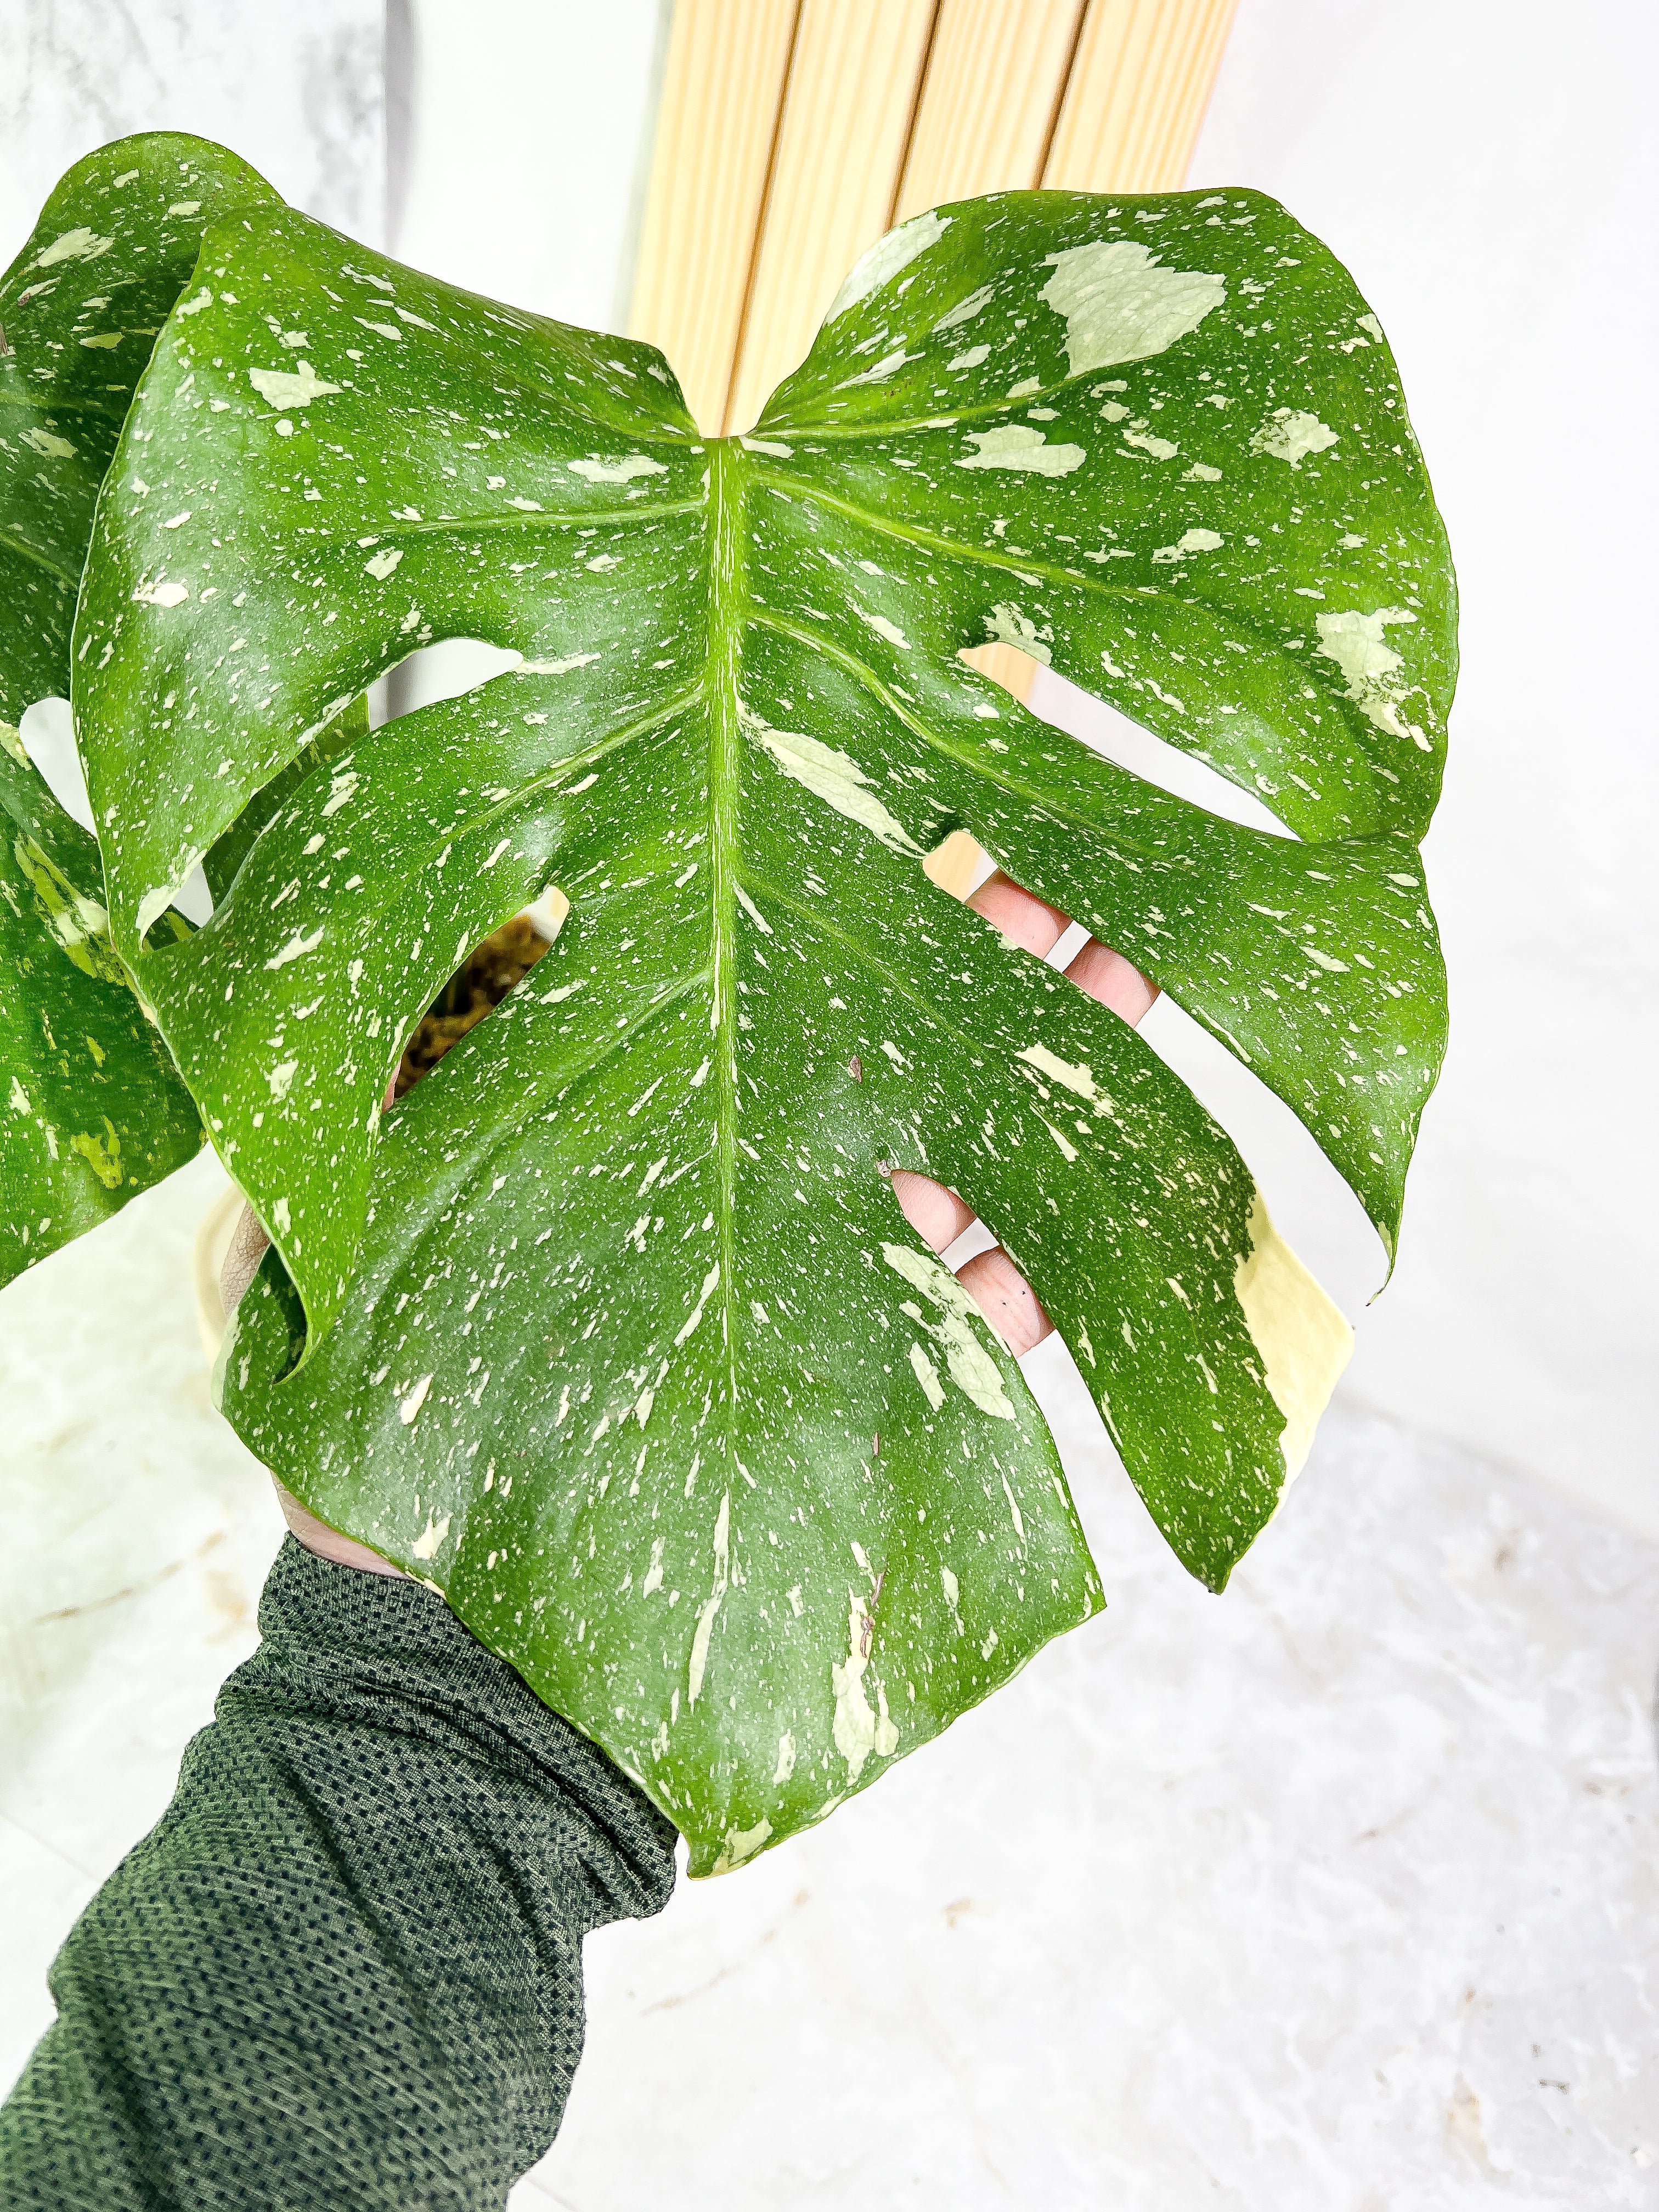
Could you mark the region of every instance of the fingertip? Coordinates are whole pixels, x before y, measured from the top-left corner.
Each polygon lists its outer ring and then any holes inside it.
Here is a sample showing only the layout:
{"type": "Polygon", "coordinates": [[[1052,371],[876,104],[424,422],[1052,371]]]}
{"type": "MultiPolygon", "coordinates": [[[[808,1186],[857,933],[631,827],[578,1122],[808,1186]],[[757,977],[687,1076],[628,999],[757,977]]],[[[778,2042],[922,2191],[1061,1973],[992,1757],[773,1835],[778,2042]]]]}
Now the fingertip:
{"type": "Polygon", "coordinates": [[[1069,980],[1133,1026],[1139,1024],[1158,996],[1158,988],[1121,954],[1092,937],[1080,949],[1064,971],[1069,980]]]}
{"type": "Polygon", "coordinates": [[[936,1254],[944,1250],[977,1218],[956,1194],[933,1179],[911,1170],[892,1170],[890,1178],[893,1193],[906,1219],[936,1254]]]}
{"type": "Polygon", "coordinates": [[[1046,956],[1069,926],[1069,917],[1021,887],[1000,869],[968,897],[966,904],[1018,946],[1040,957],[1046,956]]]}
{"type": "Polygon", "coordinates": [[[968,1261],[957,1277],[1017,1358],[1024,1356],[1053,1332],[1053,1325],[1029,1283],[1001,1247],[994,1247],[968,1261]]]}

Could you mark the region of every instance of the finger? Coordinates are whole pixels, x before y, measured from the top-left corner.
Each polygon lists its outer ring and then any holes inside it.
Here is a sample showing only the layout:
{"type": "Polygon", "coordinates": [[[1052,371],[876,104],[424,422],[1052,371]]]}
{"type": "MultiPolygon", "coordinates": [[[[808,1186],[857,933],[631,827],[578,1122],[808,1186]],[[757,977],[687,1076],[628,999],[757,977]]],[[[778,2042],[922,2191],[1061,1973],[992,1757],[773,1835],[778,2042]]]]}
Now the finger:
{"type": "Polygon", "coordinates": [[[910,1170],[896,1170],[890,1176],[894,1194],[908,1221],[937,1254],[945,1249],[976,1218],[971,1209],[954,1193],[932,1179],[910,1170]]]}
{"type": "MultiPolygon", "coordinates": [[[[1000,870],[968,898],[967,903],[1019,947],[1045,958],[1071,923],[1065,913],[1033,896],[1000,870]]],[[[1158,988],[1123,956],[1091,936],[1064,969],[1067,978],[1133,1025],[1140,1020],[1158,996],[1158,988]]]]}
{"type": "Polygon", "coordinates": [[[1133,1026],[1141,1020],[1158,995],[1158,988],[1121,954],[1091,937],[1064,970],[1068,979],[1133,1026]]]}
{"type": "Polygon", "coordinates": [[[325,1560],[372,1574],[394,1578],[409,1578],[404,1571],[367,1546],[337,1531],[309,1511],[274,1475],[273,1482],[285,1520],[295,1538],[305,1548],[325,1560]]]}
{"type": "Polygon", "coordinates": [[[1022,949],[1044,957],[1070,924],[1065,914],[1030,894],[1000,869],[969,896],[965,903],[1022,949]]]}
{"type": "Polygon", "coordinates": [[[969,1260],[959,1272],[958,1279],[1017,1358],[1024,1355],[1052,1333],[1053,1326],[1029,1284],[1000,1246],[992,1248],[969,1260]]]}
{"type": "MultiPolygon", "coordinates": [[[[1018,1358],[1052,1333],[1052,1325],[1029,1284],[1000,1246],[969,1259],[957,1277],[1018,1358]]],[[[893,1170],[890,1181],[906,1218],[936,1253],[944,1251],[977,1218],[957,1194],[932,1179],[910,1170],[893,1170]]]]}

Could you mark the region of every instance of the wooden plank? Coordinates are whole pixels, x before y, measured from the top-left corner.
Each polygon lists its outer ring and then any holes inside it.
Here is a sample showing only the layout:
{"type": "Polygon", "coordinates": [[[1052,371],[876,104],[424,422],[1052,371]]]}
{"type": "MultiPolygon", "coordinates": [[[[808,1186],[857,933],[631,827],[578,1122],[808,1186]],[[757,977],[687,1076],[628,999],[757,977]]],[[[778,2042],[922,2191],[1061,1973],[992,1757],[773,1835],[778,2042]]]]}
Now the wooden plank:
{"type": "Polygon", "coordinates": [[[934,883],[957,898],[964,900],[977,885],[983,862],[981,849],[969,831],[960,830],[951,833],[923,861],[923,871],[934,883]]]}
{"type": "Polygon", "coordinates": [[[1049,188],[1135,192],[1178,189],[1184,181],[1236,9],[1237,0],[1091,0],[1042,182],[1049,188]]]}
{"type": "Polygon", "coordinates": [[[889,228],[935,13],[935,0],[803,0],[725,425],[728,433],[749,429],[773,388],[804,356],[842,280],[859,256],[889,228]]]}
{"type": "Polygon", "coordinates": [[[941,0],[895,216],[896,222],[940,204],[992,191],[1032,187],[1040,183],[1085,13],[1085,0],[941,0]]]}
{"type": "MultiPolygon", "coordinates": [[[[1048,189],[1139,191],[1178,189],[1185,179],[1237,0],[1089,0],[1041,181],[1048,189]]],[[[1037,668],[1034,660],[1012,647],[995,645],[976,649],[970,662],[1024,702],[1029,698],[1037,668]]]]}
{"type": "Polygon", "coordinates": [[[694,417],[706,431],[719,432],[724,420],[799,10],[798,0],[678,0],[673,15],[629,319],[630,333],[659,346],[675,369],[694,417]]]}
{"type": "MultiPolygon", "coordinates": [[[[901,221],[933,205],[989,191],[1036,186],[1042,177],[1085,21],[1087,0],[1025,0],[1016,7],[1003,0],[941,0],[894,219],[901,221]]],[[[1014,648],[994,644],[973,650],[969,663],[1024,701],[1028,696],[1036,664],[1014,648]]],[[[960,862],[971,876],[975,848],[960,862]]]]}
{"type": "MultiPolygon", "coordinates": [[[[704,428],[747,429],[774,387],[803,356],[845,272],[890,223],[946,199],[1022,186],[1127,191],[1176,189],[1184,179],[1237,0],[678,0],[667,65],[631,325],[668,353],[704,428]]],[[[1013,647],[990,644],[970,653],[971,663],[1024,700],[1036,665],[1013,647]]]]}

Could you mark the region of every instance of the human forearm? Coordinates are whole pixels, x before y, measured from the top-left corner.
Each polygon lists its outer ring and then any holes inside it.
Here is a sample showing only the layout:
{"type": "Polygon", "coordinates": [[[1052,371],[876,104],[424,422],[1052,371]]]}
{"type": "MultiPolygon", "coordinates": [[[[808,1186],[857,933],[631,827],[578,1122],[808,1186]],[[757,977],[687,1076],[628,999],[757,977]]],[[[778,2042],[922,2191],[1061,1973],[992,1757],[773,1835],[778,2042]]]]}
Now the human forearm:
{"type": "Polygon", "coordinates": [[[262,1648],[224,1686],[214,1723],[188,1747],[173,1807],[89,1905],[53,1966],[58,2015],[0,2118],[0,2194],[8,2207],[304,2206],[494,2207],[555,2134],[582,2040],[580,1937],[593,1926],[659,1910],[672,1887],[672,1830],[603,1755],[546,1709],[419,1583],[363,1575],[312,1556],[289,1542],[261,1603],[262,1648]]]}

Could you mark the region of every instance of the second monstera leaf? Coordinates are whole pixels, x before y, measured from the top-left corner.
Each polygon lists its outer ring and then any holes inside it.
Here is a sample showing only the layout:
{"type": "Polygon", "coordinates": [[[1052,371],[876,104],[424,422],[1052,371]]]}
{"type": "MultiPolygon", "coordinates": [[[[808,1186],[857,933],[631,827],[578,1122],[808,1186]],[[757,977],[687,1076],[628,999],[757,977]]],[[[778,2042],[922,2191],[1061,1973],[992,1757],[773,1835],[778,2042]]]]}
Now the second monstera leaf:
{"type": "Polygon", "coordinates": [[[933,886],[922,858],[965,827],[1021,882],[1128,955],[1293,1105],[1393,1241],[1407,1157],[1443,1040],[1443,982],[1416,848],[1437,791],[1454,654],[1446,549],[1386,348],[1346,274],[1277,206],[1254,195],[1123,201],[1041,193],[964,204],[912,222],[869,255],[750,438],[702,440],[653,350],[544,322],[416,276],[285,210],[218,226],[156,349],[104,494],[78,629],[76,684],[118,935],[215,1138],[276,1244],[225,1347],[222,1401],[246,1438],[316,1511],[432,1581],[477,1632],[644,1784],[711,1872],[811,1822],[994,1687],[1102,1597],[1050,1441],[1013,1360],[898,1212],[884,1170],[919,1169],[957,1188],[995,1231],[1064,1334],[1151,1510],[1188,1566],[1217,1588],[1274,1508],[1346,1349],[1346,1328],[1281,1243],[1231,1144],[1135,1033],[933,886]],[[1152,788],[1026,714],[958,655],[1010,638],[1267,798],[1294,836],[1247,830],[1152,788]],[[380,1094],[413,1022],[476,941],[553,883],[571,912],[533,975],[383,1124],[380,1094]],[[457,635],[516,650],[511,672],[336,750],[262,812],[258,796],[379,672],[420,644],[457,635]],[[144,936],[188,871],[252,806],[258,829],[207,927],[162,951],[144,936]]]}
{"type": "Polygon", "coordinates": [[[98,492],[150,347],[194,264],[206,225],[235,207],[273,199],[269,186],[234,155],[198,139],[161,132],[125,141],[78,162],[51,196],[33,233],[0,282],[0,964],[6,976],[0,1027],[0,1284],[99,1222],[198,1149],[200,1121],[161,1042],[143,1014],[108,940],[97,843],[54,799],[28,759],[17,729],[32,704],[69,693],[70,628],[98,492]]]}

